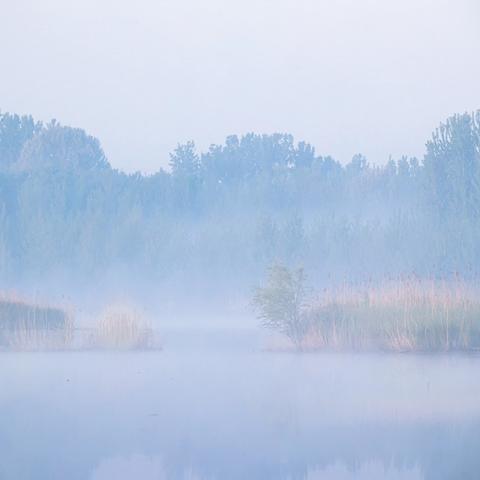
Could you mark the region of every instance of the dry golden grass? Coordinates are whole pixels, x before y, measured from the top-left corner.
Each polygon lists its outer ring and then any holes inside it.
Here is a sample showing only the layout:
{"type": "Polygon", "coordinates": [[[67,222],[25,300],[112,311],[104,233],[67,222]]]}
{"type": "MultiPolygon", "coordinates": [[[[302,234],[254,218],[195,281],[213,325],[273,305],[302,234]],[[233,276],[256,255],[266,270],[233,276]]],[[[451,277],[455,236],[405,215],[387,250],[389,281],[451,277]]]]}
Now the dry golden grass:
{"type": "Polygon", "coordinates": [[[64,309],[30,303],[13,297],[1,297],[0,302],[0,347],[9,350],[62,350],[68,348],[72,342],[74,329],[73,315],[64,309]]]}
{"type": "Polygon", "coordinates": [[[132,308],[121,306],[109,306],[101,316],[97,326],[95,337],[95,347],[100,348],[118,350],[140,350],[153,348],[153,332],[151,327],[142,317],[138,311],[132,308]]]}
{"type": "Polygon", "coordinates": [[[479,291],[458,279],[447,281],[421,280],[414,278],[407,278],[382,283],[377,285],[366,285],[359,287],[343,287],[334,291],[324,291],[320,298],[304,314],[308,316],[309,330],[302,343],[303,349],[418,351],[432,352],[437,351],[470,351],[480,349],[480,298],[479,291]]]}

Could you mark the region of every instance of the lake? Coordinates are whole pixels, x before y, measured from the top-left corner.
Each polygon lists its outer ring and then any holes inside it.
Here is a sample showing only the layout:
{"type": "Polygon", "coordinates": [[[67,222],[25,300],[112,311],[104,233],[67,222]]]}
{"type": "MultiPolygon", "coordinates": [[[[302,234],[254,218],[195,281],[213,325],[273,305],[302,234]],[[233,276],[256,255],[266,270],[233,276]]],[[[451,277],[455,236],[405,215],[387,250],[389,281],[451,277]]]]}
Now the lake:
{"type": "Polygon", "coordinates": [[[350,480],[479,479],[480,472],[480,357],[473,355],[296,354],[263,352],[258,338],[251,332],[177,331],[165,335],[163,352],[1,353],[0,361],[0,480],[37,479],[41,480],[206,479],[260,479],[350,480]]]}

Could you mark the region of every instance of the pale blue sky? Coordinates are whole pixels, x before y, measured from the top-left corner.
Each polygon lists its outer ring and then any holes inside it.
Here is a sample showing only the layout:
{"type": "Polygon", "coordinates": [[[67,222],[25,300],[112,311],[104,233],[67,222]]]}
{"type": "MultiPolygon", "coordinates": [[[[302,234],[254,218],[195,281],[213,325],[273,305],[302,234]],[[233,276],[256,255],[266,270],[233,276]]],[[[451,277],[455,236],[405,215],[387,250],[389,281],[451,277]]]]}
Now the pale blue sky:
{"type": "Polygon", "coordinates": [[[113,166],[130,171],[153,171],[168,164],[168,153],[179,143],[193,138],[201,149],[231,133],[287,131],[314,144],[320,154],[330,154],[345,163],[355,152],[362,152],[373,162],[382,163],[391,155],[422,155],[425,141],[438,122],[453,113],[480,108],[480,3],[475,0],[241,0],[138,0],[132,1],[2,0],[2,27],[0,31],[0,110],[31,114],[40,119],[56,118],[63,123],[81,127],[99,138],[113,166]]]}

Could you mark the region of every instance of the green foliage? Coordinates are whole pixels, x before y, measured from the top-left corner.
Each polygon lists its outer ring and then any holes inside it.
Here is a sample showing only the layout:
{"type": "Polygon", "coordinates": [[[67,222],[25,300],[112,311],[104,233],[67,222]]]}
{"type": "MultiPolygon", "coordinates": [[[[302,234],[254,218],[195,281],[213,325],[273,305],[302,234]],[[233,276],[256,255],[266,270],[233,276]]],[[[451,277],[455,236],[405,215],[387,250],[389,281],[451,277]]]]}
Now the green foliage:
{"type": "Polygon", "coordinates": [[[405,157],[374,167],[360,154],[345,166],[330,157],[318,156],[312,146],[304,142],[296,143],[289,134],[229,136],[224,145],[212,145],[204,154],[198,154],[192,141],[177,147],[170,157],[171,172],[160,170],[154,175],[127,175],[110,168],[98,141],[81,130],[62,126],[55,121],[43,126],[29,117],[0,114],[0,281],[23,275],[30,277],[60,270],[88,280],[96,274],[120,265],[128,271],[136,271],[150,279],[175,278],[181,284],[208,279],[230,288],[247,288],[272,262],[304,264],[315,274],[314,281],[324,281],[331,275],[363,278],[413,271],[423,275],[460,271],[473,276],[480,271],[480,113],[453,116],[434,133],[423,162],[405,157]]]}
{"type": "Polygon", "coordinates": [[[178,146],[170,156],[170,166],[174,177],[184,177],[193,178],[199,175],[199,158],[195,151],[195,147],[194,142],[187,142],[186,144],[178,146]]]}
{"type": "Polygon", "coordinates": [[[24,143],[16,166],[19,170],[30,172],[38,170],[57,170],[86,172],[109,168],[109,165],[97,139],[86,134],[83,130],[62,126],[53,120],[24,143]]]}
{"type": "Polygon", "coordinates": [[[290,271],[286,266],[276,265],[269,269],[267,280],[265,286],[257,288],[253,301],[253,303],[258,312],[259,319],[264,327],[281,332],[287,336],[297,348],[301,347],[303,339],[308,329],[308,325],[307,318],[304,313],[306,306],[306,291],[304,270],[300,268],[294,271],[290,271]]]}
{"type": "Polygon", "coordinates": [[[480,110],[473,114],[454,115],[450,118],[435,131],[431,139],[427,144],[427,152],[424,163],[425,167],[427,191],[431,205],[439,216],[447,220],[452,216],[459,216],[477,220],[480,214],[480,110]]]}
{"type": "Polygon", "coordinates": [[[0,172],[7,170],[15,163],[17,162],[24,144],[34,136],[41,128],[41,124],[36,122],[29,116],[24,116],[12,115],[0,112],[0,172]]]}

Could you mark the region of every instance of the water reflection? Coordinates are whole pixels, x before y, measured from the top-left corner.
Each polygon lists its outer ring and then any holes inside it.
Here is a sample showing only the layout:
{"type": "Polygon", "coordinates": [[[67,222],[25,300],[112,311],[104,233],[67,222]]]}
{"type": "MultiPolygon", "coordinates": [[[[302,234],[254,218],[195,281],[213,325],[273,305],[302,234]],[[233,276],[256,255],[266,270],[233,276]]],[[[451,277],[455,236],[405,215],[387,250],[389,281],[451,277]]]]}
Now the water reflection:
{"type": "MultiPolygon", "coordinates": [[[[163,466],[161,457],[150,457],[138,454],[127,457],[115,457],[103,460],[95,469],[90,480],[132,480],[136,479],[149,480],[168,480],[170,476],[163,466]]],[[[417,467],[406,469],[398,469],[392,466],[386,467],[380,462],[368,462],[355,468],[349,467],[341,463],[336,463],[325,468],[310,471],[304,476],[305,480],[370,480],[374,479],[395,480],[421,480],[423,476],[417,467]]],[[[196,480],[200,478],[191,471],[185,473],[183,477],[186,480],[196,480]]],[[[282,476],[281,478],[295,478],[282,476]]]]}
{"type": "Polygon", "coordinates": [[[109,480],[113,479],[120,480],[131,480],[135,479],[150,480],[158,480],[167,479],[166,474],[160,457],[150,457],[143,455],[133,455],[125,458],[119,457],[114,457],[102,460],[98,466],[94,470],[90,480],[109,480]]]}
{"type": "Polygon", "coordinates": [[[82,480],[161,479],[324,480],[376,479],[397,480],[479,479],[480,469],[480,384],[478,377],[480,358],[456,356],[451,357],[346,355],[279,355],[248,352],[166,351],[162,353],[142,354],[3,354],[0,366],[0,479],[82,480]]]}

